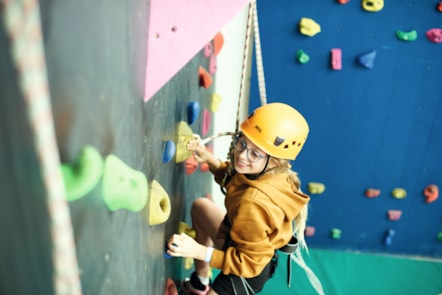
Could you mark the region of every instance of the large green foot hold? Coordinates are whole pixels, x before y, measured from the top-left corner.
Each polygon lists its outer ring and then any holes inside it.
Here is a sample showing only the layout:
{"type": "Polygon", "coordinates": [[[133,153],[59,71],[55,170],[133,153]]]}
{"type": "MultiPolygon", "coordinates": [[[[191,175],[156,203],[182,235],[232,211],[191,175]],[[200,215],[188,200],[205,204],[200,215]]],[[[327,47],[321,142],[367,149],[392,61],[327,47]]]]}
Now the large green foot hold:
{"type": "Polygon", "coordinates": [[[103,198],[109,210],[114,211],[121,209],[126,209],[130,211],[137,212],[142,210],[146,204],[148,196],[148,185],[146,177],[142,172],[132,169],[121,160],[113,155],[108,155],[105,161],[102,189],[103,198]]]}
{"type": "Polygon", "coordinates": [[[65,186],[67,201],[74,201],[83,197],[93,190],[93,189],[97,184],[102,174],[103,166],[103,161],[99,152],[94,148],[90,146],[85,146],[82,150],[76,163],[72,164],[61,164],[61,171],[65,186]]]}

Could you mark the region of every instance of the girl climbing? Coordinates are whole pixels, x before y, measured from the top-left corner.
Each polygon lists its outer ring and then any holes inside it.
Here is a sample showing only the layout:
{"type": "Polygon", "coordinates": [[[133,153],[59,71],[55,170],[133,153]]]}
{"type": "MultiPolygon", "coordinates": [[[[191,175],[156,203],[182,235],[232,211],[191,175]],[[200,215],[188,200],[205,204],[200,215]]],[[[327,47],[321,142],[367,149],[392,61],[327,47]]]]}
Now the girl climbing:
{"type": "Polygon", "coordinates": [[[200,198],[193,203],[191,211],[192,223],[196,233],[196,241],[185,234],[173,234],[167,242],[169,256],[188,257],[195,259],[195,269],[190,278],[184,281],[183,288],[187,294],[255,294],[263,289],[264,284],[273,274],[277,261],[276,251],[286,245],[296,237],[299,247],[306,248],[304,235],[309,197],[300,191],[300,182],[296,173],[291,170],[290,160],[294,160],[301,150],[306,140],[309,130],[307,122],[300,113],[288,105],[280,103],[270,103],[257,108],[241,125],[241,132],[235,135],[228,162],[223,162],[207,151],[201,143],[201,138],[197,135],[187,144],[187,149],[193,152],[196,160],[201,163],[208,163],[216,181],[220,184],[226,196],[225,201],[226,212],[207,198],[200,198]],[[220,269],[221,273],[211,282],[208,273],[210,267],[220,269]]]}

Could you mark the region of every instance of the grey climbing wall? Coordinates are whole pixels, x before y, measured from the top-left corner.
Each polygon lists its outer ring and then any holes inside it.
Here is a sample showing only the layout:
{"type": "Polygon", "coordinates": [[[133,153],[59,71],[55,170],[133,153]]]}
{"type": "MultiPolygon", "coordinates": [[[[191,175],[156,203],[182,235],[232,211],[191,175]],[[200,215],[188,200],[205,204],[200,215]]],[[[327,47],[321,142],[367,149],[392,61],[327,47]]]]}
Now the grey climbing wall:
{"type": "MultiPolygon", "coordinates": [[[[83,294],[163,294],[167,277],[178,278],[183,270],[182,260],[163,258],[164,239],[177,230],[179,221],[190,223],[188,212],[192,200],[210,191],[211,177],[198,170],[189,176],[185,174],[183,165],[174,162],[162,163],[163,144],[165,140],[174,140],[177,121],[187,121],[186,108],[189,101],[199,101],[202,107],[207,106],[212,90],[199,87],[198,66],[207,66],[207,59],[199,53],[147,103],[143,102],[144,78],[149,1],[40,1],[54,120],[61,161],[74,164],[81,149],[87,145],[95,147],[103,158],[112,153],[130,167],[144,173],[148,181],[157,180],[168,193],[171,203],[171,217],[163,224],[151,226],[146,221],[146,210],[137,213],[122,209],[113,212],[108,209],[102,198],[102,180],[88,195],[69,203],[81,276],[83,294]]],[[[49,220],[44,200],[44,191],[24,107],[11,59],[7,53],[8,43],[4,30],[0,30],[0,164],[1,197],[0,201],[1,233],[0,252],[0,294],[53,294],[49,220]]],[[[201,116],[191,127],[194,132],[201,132],[201,116]]]]}

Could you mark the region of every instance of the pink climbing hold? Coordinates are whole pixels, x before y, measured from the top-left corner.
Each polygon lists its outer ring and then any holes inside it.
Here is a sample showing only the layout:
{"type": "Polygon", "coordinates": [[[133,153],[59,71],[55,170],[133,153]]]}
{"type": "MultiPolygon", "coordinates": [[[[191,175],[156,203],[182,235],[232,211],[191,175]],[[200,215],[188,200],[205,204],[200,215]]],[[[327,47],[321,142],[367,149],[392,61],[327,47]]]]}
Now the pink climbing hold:
{"type": "Polygon", "coordinates": [[[434,43],[442,43],[442,28],[432,28],[426,32],[427,39],[434,43]]]}
{"type": "Polygon", "coordinates": [[[342,68],[342,52],[340,48],[335,48],[331,49],[331,68],[334,70],[341,70],[342,68]]]}
{"type": "Polygon", "coordinates": [[[425,202],[427,203],[431,203],[438,199],[439,189],[438,191],[438,186],[434,184],[429,184],[424,190],[424,195],[426,199],[425,202]]]}
{"type": "Polygon", "coordinates": [[[346,4],[350,2],[350,0],[338,0],[336,1],[340,4],[346,4]]]}
{"type": "Polygon", "coordinates": [[[211,42],[209,42],[209,44],[208,42],[204,48],[204,56],[207,58],[211,56],[213,47],[211,42]]]}
{"type": "Polygon", "coordinates": [[[211,193],[206,193],[204,197],[210,200],[213,200],[212,195],[211,193]]]}
{"type": "Polygon", "coordinates": [[[309,237],[314,235],[315,233],[315,227],[311,226],[306,226],[305,231],[305,236],[309,237]]]}
{"type": "Polygon", "coordinates": [[[212,76],[213,75],[216,73],[217,67],[217,61],[215,55],[211,55],[209,59],[209,72],[212,76]]]}
{"type": "Polygon", "coordinates": [[[388,219],[394,221],[396,221],[400,219],[402,214],[402,211],[400,210],[388,210],[388,219]]]}
{"type": "Polygon", "coordinates": [[[206,109],[203,110],[202,125],[202,135],[205,136],[207,135],[210,129],[212,117],[210,111],[209,111],[206,109]]]}

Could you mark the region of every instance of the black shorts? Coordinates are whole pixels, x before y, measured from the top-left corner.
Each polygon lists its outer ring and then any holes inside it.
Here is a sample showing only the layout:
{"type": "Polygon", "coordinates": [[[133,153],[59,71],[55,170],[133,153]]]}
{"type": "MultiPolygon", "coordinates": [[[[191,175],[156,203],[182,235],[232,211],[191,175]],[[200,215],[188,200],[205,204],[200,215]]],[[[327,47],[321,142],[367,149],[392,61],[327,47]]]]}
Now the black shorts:
{"type": "Polygon", "coordinates": [[[272,271],[275,263],[275,259],[272,259],[258,276],[251,278],[246,279],[241,277],[230,274],[229,275],[225,275],[221,272],[215,279],[212,285],[212,289],[219,294],[222,295],[238,294],[239,295],[253,294],[257,293],[261,291],[265,283],[272,275],[272,271]]]}

